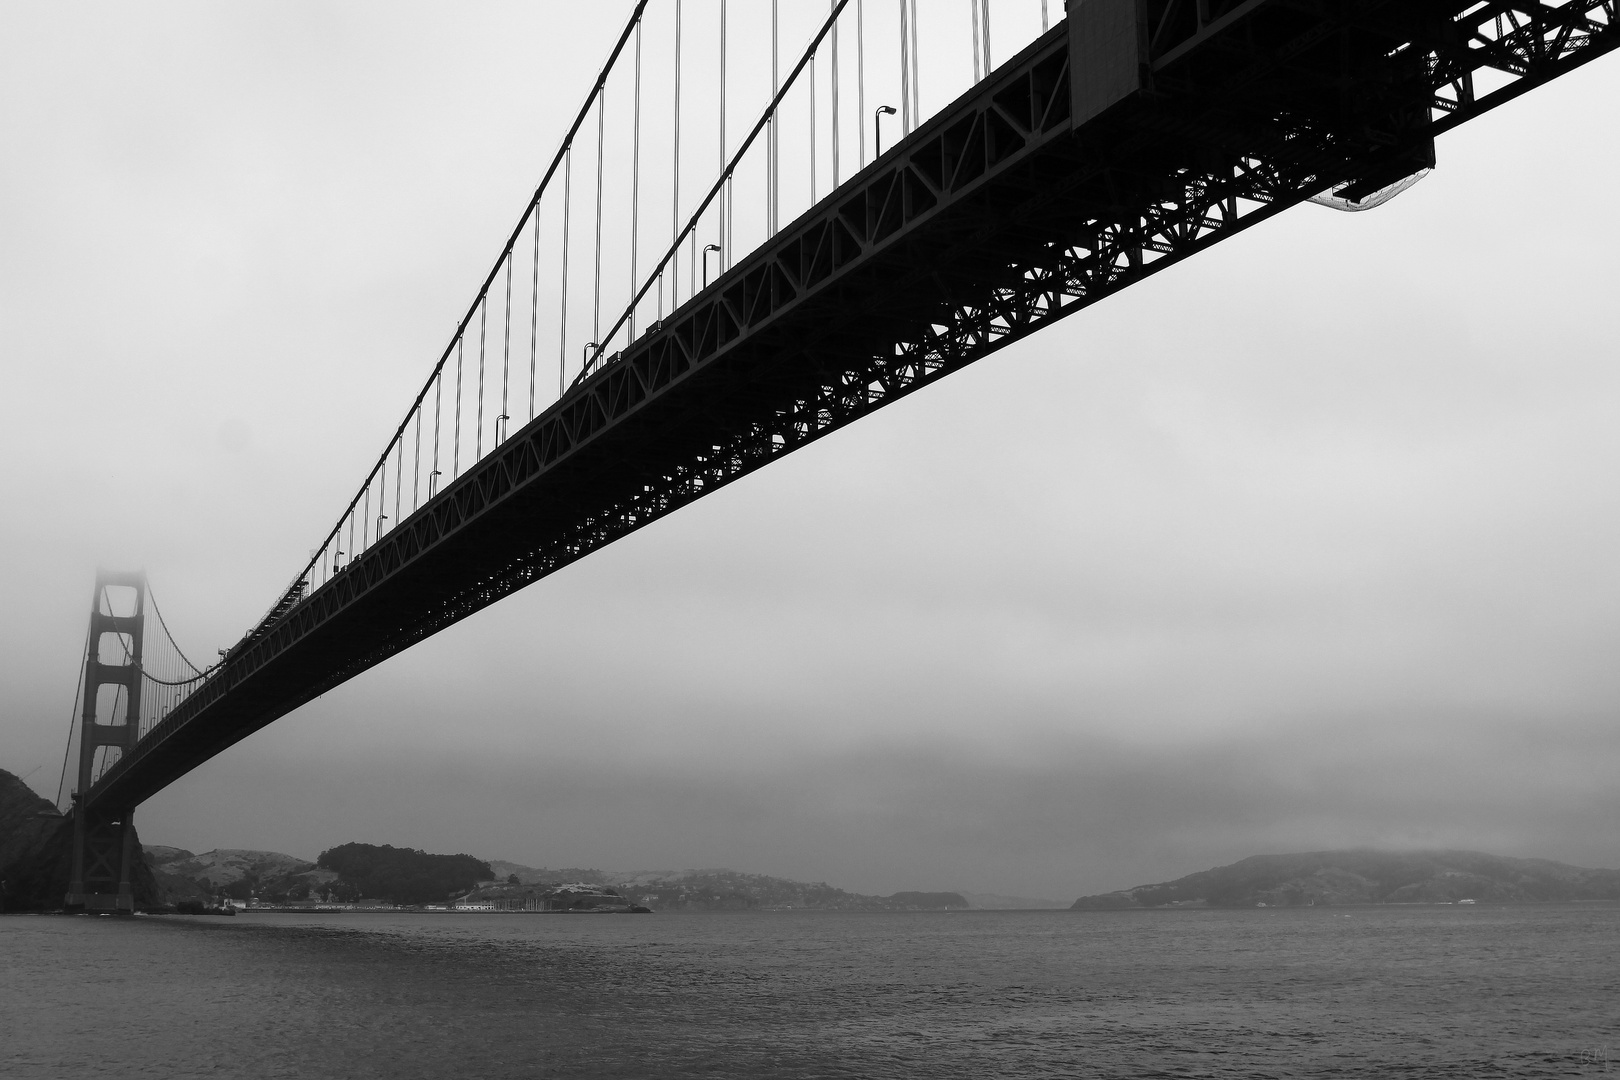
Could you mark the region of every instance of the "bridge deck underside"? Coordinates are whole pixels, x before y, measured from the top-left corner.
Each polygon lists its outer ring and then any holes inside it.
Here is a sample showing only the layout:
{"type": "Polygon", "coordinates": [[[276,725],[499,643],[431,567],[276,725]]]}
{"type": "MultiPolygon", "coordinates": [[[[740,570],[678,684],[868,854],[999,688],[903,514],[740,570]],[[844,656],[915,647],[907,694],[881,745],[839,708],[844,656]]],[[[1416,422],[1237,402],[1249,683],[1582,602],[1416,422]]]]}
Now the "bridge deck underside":
{"type": "Polygon", "coordinates": [[[246,638],[222,668],[91,789],[90,800],[131,807],[239,739],[370,666],[628,532],[1074,311],[1329,187],[1376,188],[1430,162],[1433,135],[1614,47],[1614,0],[1550,7],[1493,47],[1522,78],[1493,97],[1475,97],[1468,73],[1481,63],[1478,38],[1498,10],[1453,2],[1291,2],[1210,4],[1242,18],[1175,25],[1178,3],[1156,8],[1145,91],[1074,130],[1067,27],[1060,24],[587,379],[315,593],[246,638]],[[1578,47],[1551,48],[1549,34],[1563,26],[1578,47]]]}

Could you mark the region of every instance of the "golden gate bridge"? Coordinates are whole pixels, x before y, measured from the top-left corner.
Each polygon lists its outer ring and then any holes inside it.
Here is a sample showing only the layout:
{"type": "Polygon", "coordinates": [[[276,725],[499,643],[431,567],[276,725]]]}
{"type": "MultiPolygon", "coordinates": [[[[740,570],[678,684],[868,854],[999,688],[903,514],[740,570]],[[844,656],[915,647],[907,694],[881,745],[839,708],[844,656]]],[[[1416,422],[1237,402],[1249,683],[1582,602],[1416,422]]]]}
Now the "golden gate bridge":
{"type": "Polygon", "coordinates": [[[1381,205],[1434,167],[1436,136],[1617,47],[1616,0],[1070,0],[1062,11],[1055,0],[833,0],[824,7],[706,0],[639,0],[474,298],[352,498],[262,619],[212,663],[197,664],[177,648],[141,574],[102,574],[97,578],[80,689],[58,803],[73,819],[70,908],[132,911],[133,808],[212,756],[368,668],[647,523],[1218,241],[1307,200],[1350,211],[1381,205]]]}

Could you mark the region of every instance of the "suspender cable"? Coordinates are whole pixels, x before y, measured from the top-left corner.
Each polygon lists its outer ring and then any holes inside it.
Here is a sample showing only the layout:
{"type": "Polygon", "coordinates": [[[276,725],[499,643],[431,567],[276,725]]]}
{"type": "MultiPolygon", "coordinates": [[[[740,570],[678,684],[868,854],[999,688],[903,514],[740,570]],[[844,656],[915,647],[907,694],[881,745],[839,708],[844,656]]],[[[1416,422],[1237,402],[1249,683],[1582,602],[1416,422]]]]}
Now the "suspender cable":
{"type": "Polygon", "coordinates": [[[1049,25],[1048,4],[1047,0],[1041,0],[1041,5],[1042,27],[1043,33],[1049,30],[1049,25]]]}
{"type": "Polygon", "coordinates": [[[909,135],[911,112],[909,98],[910,85],[909,68],[909,39],[908,18],[909,0],[899,0],[901,105],[902,135],[909,135]]]}
{"type": "MultiPolygon", "coordinates": [[[[781,89],[771,101],[741,144],[707,195],[698,205],[675,242],[665,254],[655,270],[630,301],[631,305],[639,303],[656,279],[656,274],[678,255],[681,245],[691,239],[695,255],[696,243],[696,230],[703,216],[721,195],[738,164],[766,128],[770,116],[780,107],[783,97],[789,93],[800,75],[811,62],[816,51],[827,37],[834,22],[850,0],[838,0],[836,9],[814,37],[793,69],[781,89]]],[[[595,351],[587,360],[584,370],[591,371],[605,349],[605,345],[595,344],[595,351]]],[[[610,335],[616,332],[628,319],[628,308],[610,330],[610,335]]]]}
{"type": "MultiPolygon", "coordinates": [[[[683,23],[682,0],[676,0],[675,19],[675,35],[673,125],[672,200],[672,243],[677,241],[680,229],[680,155],[682,47],[682,27],[683,23]]],[[[672,311],[679,305],[678,263],[671,263],[671,279],[670,290],[672,311]]]]}
{"type": "Polygon", "coordinates": [[[559,328],[559,367],[558,398],[562,398],[564,387],[567,346],[568,286],[569,252],[571,209],[571,147],[566,155],[564,167],[564,189],[562,258],[559,328]]]}
{"type": "Polygon", "coordinates": [[[727,44],[728,34],[727,17],[728,7],[727,0],[721,0],[720,13],[720,48],[719,57],[720,87],[719,162],[725,186],[721,199],[720,210],[720,273],[724,273],[730,263],[732,208],[733,201],[729,174],[726,170],[726,112],[727,74],[727,44]]]}
{"type": "Polygon", "coordinates": [[[857,124],[859,140],[859,154],[860,166],[864,168],[866,161],[866,144],[864,118],[866,114],[864,90],[864,0],[857,0],[857,124]]]}
{"type": "MultiPolygon", "coordinates": [[[[642,28],[638,23],[636,31],[636,42],[634,64],[634,83],[631,226],[630,275],[629,287],[632,291],[637,287],[639,208],[639,167],[641,112],[642,28]]],[[[635,339],[636,324],[635,313],[632,309],[629,325],[629,335],[631,340],[635,339]]]]}
{"type": "Polygon", "coordinates": [[[831,111],[831,150],[832,190],[836,190],[841,182],[840,170],[839,125],[839,72],[838,23],[834,22],[831,37],[830,53],[831,111]]]}
{"type": "Polygon", "coordinates": [[[509,419],[509,380],[512,266],[512,261],[509,256],[507,263],[505,298],[505,311],[503,341],[503,366],[501,411],[497,418],[495,436],[492,446],[497,446],[504,438],[505,433],[502,429],[503,421],[509,419]]]}
{"type": "MultiPolygon", "coordinates": [[[[767,139],[767,208],[768,236],[774,237],[778,229],[779,165],[779,116],[773,111],[770,118],[767,139]]],[[[774,99],[780,89],[779,66],[780,55],[779,44],[779,0],[772,0],[771,19],[772,45],[772,94],[774,99]]]]}
{"type": "Polygon", "coordinates": [[[910,101],[913,114],[911,126],[913,130],[921,126],[920,74],[920,59],[918,50],[919,28],[916,0],[910,0],[910,60],[909,67],[911,76],[910,101]]]}
{"type": "Polygon", "coordinates": [[[605,106],[606,92],[604,88],[598,99],[597,175],[596,182],[593,322],[593,340],[600,342],[600,309],[602,246],[602,209],[604,186],[605,106]]]}
{"type": "Polygon", "coordinates": [[[816,86],[816,63],[813,55],[808,71],[809,115],[809,163],[810,202],[813,206],[817,201],[817,173],[816,86]]]}
{"type": "Polygon", "coordinates": [[[440,444],[442,389],[443,380],[441,375],[435,379],[435,413],[432,460],[432,471],[429,477],[429,499],[433,498],[436,493],[436,487],[437,477],[441,475],[440,468],[440,444]]]}
{"type": "Polygon", "coordinates": [[[457,344],[456,383],[453,455],[453,464],[452,475],[453,479],[459,477],[459,448],[461,428],[462,406],[462,383],[463,349],[464,337],[458,337],[457,344]]]}
{"type": "Polygon", "coordinates": [[[540,245],[540,225],[538,208],[535,209],[533,224],[534,238],[532,272],[531,319],[531,355],[529,369],[529,407],[528,416],[531,421],[535,414],[537,359],[537,333],[539,253],[540,245]]]}
{"type": "Polygon", "coordinates": [[[996,70],[995,60],[991,60],[990,55],[990,0],[983,0],[983,15],[978,16],[978,26],[985,34],[985,78],[990,78],[990,72],[996,70]]]}
{"type": "Polygon", "coordinates": [[[981,46],[981,36],[979,28],[980,12],[979,0],[969,0],[971,11],[971,26],[973,69],[973,77],[975,85],[982,79],[981,46]]]}
{"type": "Polygon", "coordinates": [[[403,440],[399,440],[397,444],[396,487],[396,511],[394,518],[396,525],[401,519],[402,487],[403,467],[403,440]]]}
{"type": "Polygon", "coordinates": [[[487,299],[481,311],[480,320],[479,357],[477,391],[477,399],[475,411],[475,452],[474,463],[482,459],[482,418],[484,409],[485,387],[485,353],[487,330],[487,299]]]}
{"type": "Polygon", "coordinates": [[[419,506],[419,490],[421,455],[420,450],[422,419],[422,411],[419,406],[415,411],[415,443],[413,461],[413,514],[419,506]]]}
{"type": "MultiPolygon", "coordinates": [[[[425,399],[429,387],[447,365],[452,346],[459,348],[460,339],[500,269],[501,259],[508,258],[524,227],[572,145],[573,140],[588,116],[590,109],[603,89],[607,78],[629,40],[631,31],[639,24],[649,0],[639,0],[599,73],[596,81],[586,98],[535,191],[534,196],[512,231],[498,259],[475,294],[477,298],[464,315],[451,342],[446,347],[413,403],[413,407],[420,405],[425,399]]],[[[328,535],[328,544],[340,537],[346,517],[352,514],[361,497],[358,491],[328,535]]],[[[395,441],[402,437],[410,415],[409,410],[379,458],[379,462],[391,452],[395,441]]],[[[299,576],[307,574],[316,556],[312,556],[312,561],[299,576]]]]}

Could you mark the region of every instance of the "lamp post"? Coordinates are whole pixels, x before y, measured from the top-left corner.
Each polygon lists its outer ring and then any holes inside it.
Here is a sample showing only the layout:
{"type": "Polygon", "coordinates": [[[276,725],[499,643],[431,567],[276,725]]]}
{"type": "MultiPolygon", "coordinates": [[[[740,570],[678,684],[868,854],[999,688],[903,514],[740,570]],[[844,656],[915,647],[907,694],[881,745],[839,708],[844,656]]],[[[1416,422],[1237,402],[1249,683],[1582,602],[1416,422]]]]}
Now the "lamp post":
{"type": "Polygon", "coordinates": [[[885,115],[893,116],[898,114],[894,107],[887,105],[881,105],[875,110],[874,117],[875,140],[876,152],[874,159],[880,158],[882,153],[881,134],[881,118],[885,115]]]}
{"type": "Polygon", "coordinates": [[[710,253],[720,253],[721,247],[717,244],[706,244],[703,250],[703,284],[705,289],[709,282],[709,267],[708,258],[710,253]]]}

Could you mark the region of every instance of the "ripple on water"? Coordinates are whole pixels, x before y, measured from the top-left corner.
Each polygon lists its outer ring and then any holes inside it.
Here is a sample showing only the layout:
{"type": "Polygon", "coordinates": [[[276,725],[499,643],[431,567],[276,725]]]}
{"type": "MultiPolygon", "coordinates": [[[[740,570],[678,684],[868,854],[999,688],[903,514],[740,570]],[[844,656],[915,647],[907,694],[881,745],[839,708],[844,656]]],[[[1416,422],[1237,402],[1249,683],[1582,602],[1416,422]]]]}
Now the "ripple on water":
{"type": "Polygon", "coordinates": [[[503,915],[244,915],[231,920],[175,917],[119,921],[78,918],[0,918],[0,1074],[20,1080],[75,1075],[304,1077],[973,1077],[1546,1077],[1601,1073],[1603,1055],[1616,1059],[1620,905],[1499,908],[1420,908],[1292,911],[903,914],[797,912],[664,914],[637,918],[503,915]]]}

